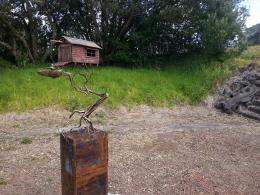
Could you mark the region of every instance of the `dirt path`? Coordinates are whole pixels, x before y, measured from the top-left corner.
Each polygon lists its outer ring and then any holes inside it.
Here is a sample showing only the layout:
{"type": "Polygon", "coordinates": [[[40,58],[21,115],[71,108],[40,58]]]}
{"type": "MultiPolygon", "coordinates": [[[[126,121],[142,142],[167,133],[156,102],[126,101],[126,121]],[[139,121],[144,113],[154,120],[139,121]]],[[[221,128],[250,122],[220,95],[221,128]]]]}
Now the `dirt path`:
{"type": "MultiPolygon", "coordinates": [[[[100,110],[96,115],[94,120],[97,127],[109,131],[109,191],[113,194],[133,194],[137,195],[154,194],[260,194],[260,128],[259,123],[236,116],[226,116],[206,107],[177,107],[173,109],[161,108],[156,109],[143,106],[128,111],[124,108],[115,111],[100,110]]],[[[54,107],[19,114],[13,113],[0,115],[0,194],[7,195],[60,194],[59,131],[69,128],[75,124],[75,120],[68,123],[64,122],[69,114],[64,111],[55,111],[54,107]],[[32,138],[33,142],[27,145],[21,144],[21,139],[26,136],[32,138]]]]}

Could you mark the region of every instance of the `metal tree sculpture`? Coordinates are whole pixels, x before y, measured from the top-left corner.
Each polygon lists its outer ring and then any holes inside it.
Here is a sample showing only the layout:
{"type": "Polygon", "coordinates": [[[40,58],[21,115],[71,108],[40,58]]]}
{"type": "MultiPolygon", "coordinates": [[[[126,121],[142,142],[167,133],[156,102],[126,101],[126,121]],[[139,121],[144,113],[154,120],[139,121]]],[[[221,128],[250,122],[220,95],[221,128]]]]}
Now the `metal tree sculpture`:
{"type": "Polygon", "coordinates": [[[90,90],[87,85],[91,77],[91,74],[82,74],[84,73],[73,74],[69,72],[64,71],[62,68],[53,66],[43,69],[41,69],[37,72],[41,75],[53,78],[57,78],[62,76],[66,77],[69,81],[73,89],[80,93],[87,95],[95,95],[99,97],[100,97],[95,103],[89,106],[84,110],[75,110],[70,114],[69,118],[71,118],[75,113],[81,114],[81,115],[78,128],[82,127],[82,122],[85,121],[89,126],[88,130],[94,130],[93,124],[89,118],[92,113],[109,97],[108,93],[100,93],[90,90]],[[75,79],[76,75],[78,75],[84,79],[84,81],[81,86],[77,86],[75,79]]]}

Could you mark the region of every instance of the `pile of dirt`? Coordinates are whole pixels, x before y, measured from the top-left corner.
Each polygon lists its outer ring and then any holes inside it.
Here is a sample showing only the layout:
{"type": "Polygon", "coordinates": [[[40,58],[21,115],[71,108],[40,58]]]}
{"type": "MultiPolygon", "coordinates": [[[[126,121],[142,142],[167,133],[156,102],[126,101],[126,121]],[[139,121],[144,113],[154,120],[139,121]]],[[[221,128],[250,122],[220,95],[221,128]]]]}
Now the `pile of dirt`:
{"type": "Polygon", "coordinates": [[[235,75],[230,78],[220,90],[219,95],[219,97],[215,104],[215,107],[223,112],[230,114],[237,112],[239,113],[241,109],[243,109],[247,108],[260,98],[260,65],[256,64],[257,63],[253,63],[248,65],[245,69],[243,69],[235,75]]]}

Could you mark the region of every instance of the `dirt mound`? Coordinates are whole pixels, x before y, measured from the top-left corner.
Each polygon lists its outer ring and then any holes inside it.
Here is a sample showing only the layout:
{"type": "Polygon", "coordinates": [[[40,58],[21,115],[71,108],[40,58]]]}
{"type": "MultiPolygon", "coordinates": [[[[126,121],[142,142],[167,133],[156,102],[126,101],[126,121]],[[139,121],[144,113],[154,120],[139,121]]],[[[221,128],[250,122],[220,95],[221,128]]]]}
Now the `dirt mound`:
{"type": "Polygon", "coordinates": [[[240,108],[246,108],[260,98],[260,65],[256,64],[257,63],[253,63],[248,65],[245,69],[243,69],[238,73],[230,78],[226,83],[220,90],[219,95],[219,97],[215,104],[215,107],[220,110],[226,113],[230,114],[234,112],[239,112],[240,108]]]}

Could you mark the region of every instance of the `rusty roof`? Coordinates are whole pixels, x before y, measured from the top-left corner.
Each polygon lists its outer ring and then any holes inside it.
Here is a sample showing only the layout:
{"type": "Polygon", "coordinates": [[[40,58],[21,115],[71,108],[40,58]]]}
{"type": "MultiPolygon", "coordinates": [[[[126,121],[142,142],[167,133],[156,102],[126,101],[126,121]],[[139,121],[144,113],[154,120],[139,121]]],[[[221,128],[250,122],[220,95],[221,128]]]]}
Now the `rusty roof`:
{"type": "Polygon", "coordinates": [[[81,39],[74,38],[65,36],[61,36],[70,43],[72,44],[85,46],[94,48],[103,49],[99,46],[94,42],[81,39]]]}

